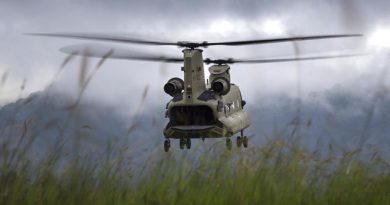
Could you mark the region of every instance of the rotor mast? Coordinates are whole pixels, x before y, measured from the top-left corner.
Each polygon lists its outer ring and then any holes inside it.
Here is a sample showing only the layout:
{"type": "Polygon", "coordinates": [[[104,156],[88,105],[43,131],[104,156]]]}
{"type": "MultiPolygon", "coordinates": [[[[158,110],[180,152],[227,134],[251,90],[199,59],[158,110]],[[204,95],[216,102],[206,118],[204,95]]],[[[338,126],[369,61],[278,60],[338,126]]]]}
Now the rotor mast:
{"type": "Polygon", "coordinates": [[[183,69],[184,73],[184,86],[185,84],[184,93],[184,98],[188,101],[192,101],[193,97],[198,97],[200,94],[206,90],[205,78],[203,62],[202,50],[200,49],[191,49],[187,48],[183,50],[184,58],[184,65],[183,69]]]}

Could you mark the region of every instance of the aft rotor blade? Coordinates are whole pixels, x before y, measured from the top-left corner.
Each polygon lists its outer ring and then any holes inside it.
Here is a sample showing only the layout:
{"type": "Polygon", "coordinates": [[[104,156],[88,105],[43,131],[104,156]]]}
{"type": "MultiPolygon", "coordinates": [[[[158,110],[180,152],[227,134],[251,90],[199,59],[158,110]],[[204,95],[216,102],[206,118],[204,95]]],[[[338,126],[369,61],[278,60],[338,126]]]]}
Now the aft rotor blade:
{"type": "Polygon", "coordinates": [[[129,37],[111,34],[105,34],[83,33],[25,33],[28,35],[41,36],[52,37],[71,38],[76,39],[93,40],[106,41],[122,43],[144,44],[147,45],[172,45],[176,46],[179,44],[175,42],[173,42],[153,41],[145,40],[129,37]]]}
{"type": "Polygon", "coordinates": [[[229,63],[274,63],[281,62],[300,61],[317,60],[328,59],[341,58],[352,57],[368,55],[369,54],[344,54],[342,55],[338,55],[318,56],[309,57],[293,58],[286,58],[266,59],[244,59],[246,60],[240,59],[228,59],[229,63]]]}
{"type": "Polygon", "coordinates": [[[101,45],[93,44],[83,44],[81,45],[76,45],[64,47],[59,50],[63,52],[68,54],[75,55],[90,57],[105,58],[118,59],[133,60],[152,61],[163,62],[174,63],[178,63],[183,62],[183,59],[179,57],[167,57],[167,56],[144,53],[137,51],[127,50],[129,49],[115,48],[101,45]]]}
{"type": "Polygon", "coordinates": [[[339,35],[319,35],[309,36],[291,37],[281,38],[265,39],[255,40],[239,41],[219,42],[207,42],[206,45],[207,46],[221,45],[234,46],[246,45],[257,44],[277,43],[281,42],[298,41],[314,40],[321,39],[341,38],[354,37],[359,37],[364,36],[361,34],[343,34],[339,35]]]}
{"type": "Polygon", "coordinates": [[[302,61],[313,60],[330,59],[337,58],[354,57],[358,56],[369,55],[366,53],[360,53],[356,54],[346,54],[334,55],[314,56],[309,57],[291,58],[283,58],[263,59],[235,59],[231,58],[225,59],[212,59],[206,58],[203,63],[210,64],[223,64],[244,63],[254,63],[252,64],[259,63],[276,63],[281,62],[302,61]]]}

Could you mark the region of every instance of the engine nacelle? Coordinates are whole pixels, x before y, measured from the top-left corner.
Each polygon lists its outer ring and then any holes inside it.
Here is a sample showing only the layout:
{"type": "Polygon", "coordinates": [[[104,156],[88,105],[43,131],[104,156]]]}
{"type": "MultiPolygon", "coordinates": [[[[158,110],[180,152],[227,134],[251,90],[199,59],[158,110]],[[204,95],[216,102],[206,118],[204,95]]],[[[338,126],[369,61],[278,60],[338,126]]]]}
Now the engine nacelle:
{"type": "Polygon", "coordinates": [[[227,94],[230,90],[230,71],[229,73],[230,67],[227,65],[214,65],[209,68],[209,70],[210,74],[209,79],[211,83],[211,89],[215,92],[221,95],[223,95],[227,94]]]}
{"type": "Polygon", "coordinates": [[[211,87],[213,91],[222,95],[223,95],[227,94],[230,90],[230,82],[225,78],[221,77],[213,80],[211,84],[211,87]]]}
{"type": "Polygon", "coordinates": [[[181,93],[183,93],[182,92],[184,88],[184,81],[182,79],[178,78],[171,78],[164,86],[164,90],[165,92],[173,97],[181,93]]]}

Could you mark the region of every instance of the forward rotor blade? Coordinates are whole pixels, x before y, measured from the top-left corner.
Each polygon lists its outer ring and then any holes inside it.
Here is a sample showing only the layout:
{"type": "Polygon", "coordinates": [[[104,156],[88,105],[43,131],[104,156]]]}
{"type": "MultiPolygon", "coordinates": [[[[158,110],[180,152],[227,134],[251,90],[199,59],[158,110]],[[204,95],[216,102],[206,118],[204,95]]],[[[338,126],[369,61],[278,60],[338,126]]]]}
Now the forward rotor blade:
{"type": "Polygon", "coordinates": [[[299,61],[318,60],[326,59],[343,58],[348,57],[352,57],[368,55],[369,54],[360,53],[362,54],[346,54],[338,55],[318,56],[309,57],[293,58],[286,58],[266,59],[230,59],[226,60],[229,61],[228,63],[273,63],[282,62],[299,61]]]}
{"type": "Polygon", "coordinates": [[[256,44],[262,44],[295,41],[315,40],[320,39],[342,38],[351,37],[361,37],[363,34],[352,34],[330,35],[316,35],[312,36],[290,37],[282,38],[264,39],[254,40],[238,41],[216,42],[198,42],[180,41],[176,42],[158,41],[152,41],[135,38],[131,37],[123,36],[108,34],[97,34],[89,33],[91,34],[75,33],[27,33],[27,35],[41,36],[70,38],[79,39],[94,40],[115,42],[124,43],[128,43],[148,45],[171,45],[175,46],[192,48],[213,46],[217,45],[236,46],[256,44]]]}
{"type": "Polygon", "coordinates": [[[364,35],[360,34],[347,34],[345,35],[317,35],[311,36],[291,37],[282,38],[264,39],[256,40],[240,41],[220,42],[216,42],[206,43],[206,46],[222,45],[233,46],[247,45],[254,44],[258,44],[277,43],[281,42],[298,41],[312,40],[323,39],[339,38],[354,37],[360,37],[364,35]]]}
{"type": "Polygon", "coordinates": [[[75,55],[90,57],[105,58],[120,59],[131,60],[154,61],[161,62],[174,63],[178,63],[183,62],[183,59],[179,57],[171,57],[155,55],[154,54],[142,53],[138,51],[134,51],[126,49],[107,47],[107,46],[92,44],[84,44],[80,45],[76,45],[64,47],[60,49],[60,51],[68,54],[75,55]]]}
{"type": "Polygon", "coordinates": [[[177,47],[178,43],[174,42],[150,41],[129,37],[110,34],[104,34],[82,33],[26,33],[27,35],[40,36],[52,37],[71,38],[76,39],[93,40],[106,41],[124,43],[142,44],[147,45],[173,45],[177,47]]]}

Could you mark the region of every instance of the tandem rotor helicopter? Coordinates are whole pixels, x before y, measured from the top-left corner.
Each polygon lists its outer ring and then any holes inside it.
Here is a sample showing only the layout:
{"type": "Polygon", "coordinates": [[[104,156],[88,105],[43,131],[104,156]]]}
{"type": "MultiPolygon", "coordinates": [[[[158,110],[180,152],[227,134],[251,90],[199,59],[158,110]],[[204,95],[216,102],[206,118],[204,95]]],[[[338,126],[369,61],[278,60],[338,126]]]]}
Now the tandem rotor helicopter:
{"type": "Polygon", "coordinates": [[[210,46],[241,46],[245,45],[300,41],[337,38],[361,37],[361,34],[334,35],[322,35],[280,38],[222,42],[197,42],[183,41],[173,42],[145,40],[126,36],[99,34],[67,33],[31,33],[27,35],[82,39],[158,46],[176,46],[183,49],[183,57],[171,57],[148,54],[128,50],[97,45],[78,45],[61,48],[60,51],[73,55],[79,55],[91,57],[151,61],[173,63],[183,63],[181,69],[184,73],[184,79],[176,77],[170,79],[164,86],[164,91],[173,98],[166,104],[166,116],[169,120],[163,132],[165,137],[164,150],[168,151],[171,145],[170,139],[180,139],[180,149],[191,149],[191,138],[226,138],[226,146],[230,150],[232,146],[231,137],[238,133],[236,140],[237,147],[248,147],[248,137],[244,135],[244,130],[250,126],[249,114],[243,110],[246,103],[242,98],[239,86],[230,82],[230,64],[241,63],[267,63],[325,59],[356,56],[357,54],[319,56],[312,57],[263,59],[235,59],[231,58],[221,59],[215,59],[203,58],[201,48],[206,48],[210,46]],[[205,80],[204,64],[211,64],[207,81],[205,80]]]}

